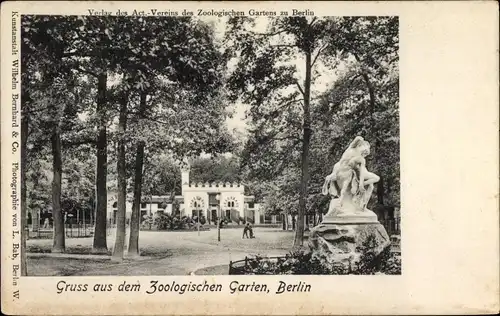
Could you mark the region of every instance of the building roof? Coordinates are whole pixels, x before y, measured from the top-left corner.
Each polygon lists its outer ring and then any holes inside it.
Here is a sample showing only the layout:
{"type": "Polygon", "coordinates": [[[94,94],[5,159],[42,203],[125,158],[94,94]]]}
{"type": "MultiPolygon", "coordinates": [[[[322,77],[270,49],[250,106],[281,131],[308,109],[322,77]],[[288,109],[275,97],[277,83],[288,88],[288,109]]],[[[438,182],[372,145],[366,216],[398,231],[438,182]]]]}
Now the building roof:
{"type": "Polygon", "coordinates": [[[255,202],[255,196],[251,195],[245,195],[244,198],[244,202],[255,202]]]}
{"type": "Polygon", "coordinates": [[[184,183],[189,187],[197,187],[216,188],[239,188],[243,187],[243,184],[239,182],[197,182],[191,181],[188,183],[184,183]]]}
{"type": "MultiPolygon", "coordinates": [[[[164,195],[158,196],[152,195],[154,196],[143,196],[142,199],[141,203],[164,203],[162,202],[168,203],[172,203],[170,195],[164,195]]],[[[255,197],[252,195],[245,195],[244,198],[244,202],[246,203],[251,202],[255,202],[255,197]]],[[[176,195],[174,199],[180,203],[184,203],[184,197],[181,195],[176,195]]]]}

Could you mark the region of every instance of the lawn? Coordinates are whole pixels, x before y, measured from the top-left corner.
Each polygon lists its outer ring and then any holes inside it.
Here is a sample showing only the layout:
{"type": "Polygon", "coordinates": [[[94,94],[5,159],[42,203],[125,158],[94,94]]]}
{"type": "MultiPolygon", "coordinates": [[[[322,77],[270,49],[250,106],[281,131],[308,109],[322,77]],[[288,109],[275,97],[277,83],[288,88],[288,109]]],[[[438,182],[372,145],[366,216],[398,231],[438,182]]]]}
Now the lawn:
{"type": "Polygon", "coordinates": [[[196,271],[195,270],[195,275],[227,275],[229,270],[229,265],[218,265],[216,266],[212,266],[200,269],[196,271]]]}

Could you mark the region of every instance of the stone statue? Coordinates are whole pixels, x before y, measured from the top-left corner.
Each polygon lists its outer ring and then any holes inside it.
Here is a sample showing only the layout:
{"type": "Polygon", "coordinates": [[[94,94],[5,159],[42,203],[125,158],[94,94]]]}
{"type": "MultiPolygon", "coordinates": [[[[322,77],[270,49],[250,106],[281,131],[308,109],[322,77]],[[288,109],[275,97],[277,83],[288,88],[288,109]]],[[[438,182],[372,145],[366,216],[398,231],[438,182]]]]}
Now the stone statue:
{"type": "Polygon", "coordinates": [[[374,184],[380,180],[379,176],[367,170],[365,157],[370,154],[370,144],[358,135],[351,143],[338,162],[334,165],[332,173],[326,177],[322,191],[324,195],[332,194],[331,195],[338,198],[331,201],[329,211],[326,216],[347,215],[364,215],[370,215],[376,215],[367,209],[366,206],[372,194],[374,188],[374,184]]]}
{"type": "Polygon", "coordinates": [[[313,257],[328,265],[339,263],[347,269],[354,269],[359,262],[362,255],[362,250],[370,239],[370,243],[374,242],[369,250],[374,256],[374,261],[390,244],[390,239],[383,225],[378,222],[377,215],[366,207],[374,188],[374,184],[380,180],[379,176],[367,170],[365,157],[370,154],[370,144],[358,135],[352,142],[342,156],[339,162],[334,165],[332,173],[326,177],[322,191],[324,195],[333,195],[328,211],[320,224],[311,229],[308,242],[309,248],[312,252],[313,257]]]}

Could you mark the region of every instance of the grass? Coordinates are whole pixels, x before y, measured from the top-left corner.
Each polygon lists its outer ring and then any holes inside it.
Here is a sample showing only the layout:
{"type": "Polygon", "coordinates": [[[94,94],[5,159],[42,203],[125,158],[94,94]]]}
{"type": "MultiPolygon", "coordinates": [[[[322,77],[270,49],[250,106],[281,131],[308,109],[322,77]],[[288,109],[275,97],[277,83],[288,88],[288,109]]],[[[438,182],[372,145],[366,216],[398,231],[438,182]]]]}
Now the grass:
{"type": "MultiPolygon", "coordinates": [[[[112,256],[112,250],[110,249],[105,253],[92,253],[92,246],[72,245],[65,248],[65,254],[92,255],[102,255],[103,257],[112,256]]],[[[146,257],[163,258],[171,256],[171,250],[154,247],[149,247],[151,248],[141,249],[140,256],[146,257]]],[[[51,246],[47,244],[37,245],[27,245],[27,253],[51,253],[51,246]]]]}
{"type": "Polygon", "coordinates": [[[229,265],[216,265],[218,266],[213,266],[200,269],[196,271],[195,270],[195,275],[228,275],[229,273],[229,265]]]}
{"type": "Polygon", "coordinates": [[[160,258],[164,258],[172,256],[172,252],[170,250],[159,248],[154,248],[150,247],[150,248],[141,249],[140,252],[140,256],[149,257],[160,258]]]}
{"type": "Polygon", "coordinates": [[[27,260],[29,268],[29,275],[59,276],[69,276],[78,274],[84,271],[92,271],[92,270],[110,266],[115,264],[104,258],[101,260],[91,259],[93,260],[82,259],[74,260],[76,259],[57,258],[57,260],[45,257],[40,257],[38,258],[28,258],[27,260]]]}
{"type": "MultiPolygon", "coordinates": [[[[92,248],[91,246],[83,245],[70,245],[72,246],[67,246],[65,249],[65,253],[72,254],[87,255],[91,255],[89,254],[95,255],[92,252],[92,248]]],[[[49,244],[38,244],[32,245],[34,244],[30,245],[27,245],[27,252],[30,253],[51,253],[51,245],[49,244]]],[[[107,256],[111,255],[111,250],[108,249],[107,253],[99,254],[95,254],[96,255],[100,255],[107,256]]]]}

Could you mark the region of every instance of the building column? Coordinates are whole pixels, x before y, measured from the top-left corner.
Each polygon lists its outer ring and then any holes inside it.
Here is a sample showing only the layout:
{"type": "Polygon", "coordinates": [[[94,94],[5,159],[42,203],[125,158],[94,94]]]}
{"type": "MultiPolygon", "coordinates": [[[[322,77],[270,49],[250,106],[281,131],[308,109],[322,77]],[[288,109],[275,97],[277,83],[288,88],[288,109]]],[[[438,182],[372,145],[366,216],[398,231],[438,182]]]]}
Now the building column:
{"type": "Polygon", "coordinates": [[[254,210],[254,223],[256,224],[260,224],[260,211],[258,207],[255,207],[254,210]]]}

